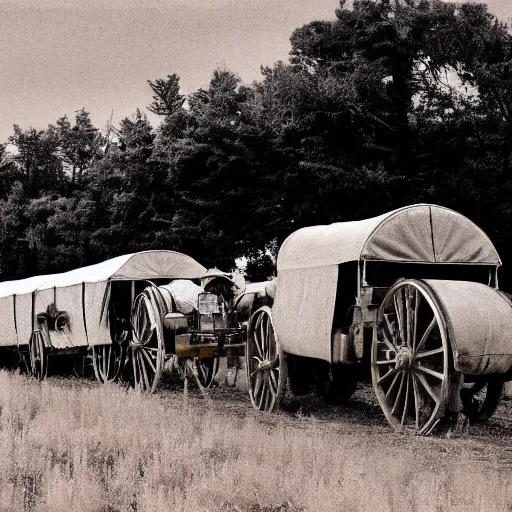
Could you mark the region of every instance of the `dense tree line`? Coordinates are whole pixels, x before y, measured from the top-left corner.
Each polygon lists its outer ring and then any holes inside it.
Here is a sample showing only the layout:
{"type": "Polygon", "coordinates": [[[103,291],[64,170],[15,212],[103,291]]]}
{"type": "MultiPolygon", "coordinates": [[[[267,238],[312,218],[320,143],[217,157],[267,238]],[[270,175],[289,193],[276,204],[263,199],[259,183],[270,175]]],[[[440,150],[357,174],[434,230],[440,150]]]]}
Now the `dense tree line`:
{"type": "Polygon", "coordinates": [[[512,233],[512,37],[506,26],[490,14],[485,5],[447,3],[440,0],[355,0],[349,9],[342,0],[333,21],[315,21],[293,31],[289,61],[262,68],[262,80],[246,86],[228,69],[216,69],[208,86],[185,97],[180,92],[180,78],[174,74],[148,83],[154,94],[149,110],[159,115],[162,122],[154,129],[140,110],[119,124],[117,145],[93,126],[85,109],[77,112],[74,121],[63,116],[45,130],[15,128],[9,140],[19,151],[9,158],[0,145],[0,275],[4,279],[61,271],[132,251],[159,248],[175,249],[191,255],[207,265],[231,268],[236,257],[247,256],[249,275],[261,278],[272,270],[266,250],[274,252],[289,232],[306,225],[367,218],[404,205],[419,202],[432,202],[457,209],[486,230],[509,266],[512,262],[512,252],[507,243],[512,233]]]}

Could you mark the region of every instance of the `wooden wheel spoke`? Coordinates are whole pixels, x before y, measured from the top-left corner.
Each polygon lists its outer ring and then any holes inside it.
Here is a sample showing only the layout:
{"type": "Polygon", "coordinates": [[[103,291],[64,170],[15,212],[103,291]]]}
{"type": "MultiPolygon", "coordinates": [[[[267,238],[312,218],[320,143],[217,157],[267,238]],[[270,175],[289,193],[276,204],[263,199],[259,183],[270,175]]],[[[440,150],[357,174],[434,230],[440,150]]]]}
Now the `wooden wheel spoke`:
{"type": "Polygon", "coordinates": [[[146,390],[149,390],[151,387],[146,367],[142,353],[143,349],[138,351],[138,358],[139,364],[141,369],[145,387],[146,390]]]}
{"type": "Polygon", "coordinates": [[[429,375],[436,378],[440,380],[444,380],[444,374],[436,371],[424,366],[418,365],[414,365],[414,371],[419,372],[421,372],[427,375],[429,375]]]}
{"type": "Polygon", "coordinates": [[[265,410],[269,410],[270,408],[272,398],[271,385],[270,385],[268,372],[266,372],[265,379],[266,398],[265,399],[265,410]]]}
{"type": "Polygon", "coordinates": [[[396,345],[394,343],[394,335],[396,331],[396,327],[393,324],[389,319],[389,314],[384,313],[384,318],[388,333],[390,337],[390,340],[386,335],[386,334],[385,330],[382,330],[382,333],[384,341],[389,344],[392,349],[396,351],[397,349],[396,345]]]}
{"type": "Polygon", "coordinates": [[[414,403],[415,407],[415,426],[417,430],[419,427],[419,392],[417,387],[416,376],[412,372],[411,377],[413,384],[414,403]]]}
{"type": "Polygon", "coordinates": [[[405,421],[407,416],[408,408],[409,394],[409,390],[411,374],[407,372],[406,374],[405,372],[407,382],[406,383],[405,399],[402,417],[401,420],[401,426],[403,427],[405,421]]]}
{"type": "Polygon", "coordinates": [[[257,397],[261,390],[261,389],[263,382],[263,377],[261,372],[258,372],[255,377],[256,380],[254,388],[254,396],[257,397]]]}
{"type": "Polygon", "coordinates": [[[390,370],[387,373],[379,378],[378,383],[379,385],[386,381],[391,377],[393,376],[401,370],[400,368],[394,368],[390,370]]]}
{"type": "Polygon", "coordinates": [[[401,375],[399,388],[392,407],[391,412],[392,415],[396,415],[395,414],[399,405],[403,387],[405,376],[405,372],[401,372],[401,375]]]}
{"type": "Polygon", "coordinates": [[[260,399],[258,407],[261,411],[263,405],[264,407],[264,400],[266,400],[267,388],[265,380],[265,375],[261,373],[261,392],[260,399]]]}
{"type": "Polygon", "coordinates": [[[266,348],[265,343],[266,342],[264,334],[264,323],[265,317],[262,317],[260,323],[260,339],[261,349],[260,351],[262,359],[265,359],[266,352],[266,348]]]}
{"type": "Polygon", "coordinates": [[[400,377],[400,373],[396,373],[394,378],[385,395],[386,399],[387,399],[390,397],[393,390],[400,377]]]}
{"type": "Polygon", "coordinates": [[[105,347],[101,347],[100,349],[101,367],[102,372],[102,376],[105,377],[106,373],[106,362],[105,351],[105,347]]]}
{"type": "Polygon", "coordinates": [[[395,310],[396,312],[399,331],[400,339],[401,343],[407,342],[404,331],[404,319],[403,296],[403,291],[400,287],[395,294],[394,297],[395,310]]]}
{"type": "Polygon", "coordinates": [[[397,359],[395,357],[394,359],[384,360],[380,360],[375,363],[378,365],[386,365],[395,364],[397,363],[397,359]]]}
{"type": "Polygon", "coordinates": [[[406,320],[406,343],[408,347],[412,349],[413,341],[414,317],[414,311],[412,305],[412,301],[413,297],[411,288],[407,287],[405,292],[406,302],[406,314],[405,312],[406,320]]]}
{"type": "Polygon", "coordinates": [[[134,379],[135,387],[138,387],[139,381],[138,382],[137,372],[136,357],[136,353],[134,349],[132,351],[132,358],[131,356],[132,364],[133,375],[134,379]]]}
{"type": "Polygon", "coordinates": [[[259,318],[256,324],[256,328],[254,332],[254,344],[256,347],[258,353],[261,360],[265,359],[264,358],[261,336],[261,324],[262,320],[263,319],[259,318]]]}
{"type": "Polygon", "coordinates": [[[34,331],[29,340],[29,348],[30,374],[40,380],[46,378],[47,366],[46,349],[41,331],[34,331]]]}
{"type": "Polygon", "coordinates": [[[437,320],[435,316],[434,317],[425,331],[420,340],[416,349],[416,352],[421,352],[432,331],[437,324],[437,320]]]}
{"type": "Polygon", "coordinates": [[[271,345],[271,332],[270,319],[267,318],[266,327],[266,344],[268,352],[267,357],[267,359],[270,359],[271,345]]]}
{"type": "Polygon", "coordinates": [[[382,340],[380,342],[385,344],[388,348],[390,350],[396,353],[398,351],[397,347],[393,344],[393,342],[388,339],[384,331],[381,332],[382,336],[382,340]]]}
{"type": "Polygon", "coordinates": [[[276,376],[274,373],[275,369],[270,369],[269,371],[270,381],[272,385],[271,386],[272,394],[275,395],[277,394],[278,390],[278,376],[276,380],[276,376]]]}
{"type": "Polygon", "coordinates": [[[156,367],[150,355],[146,349],[145,348],[141,349],[141,350],[145,358],[150,365],[153,372],[154,373],[156,373],[156,367]]]}
{"type": "Polygon", "coordinates": [[[143,368],[144,376],[145,381],[147,385],[147,390],[150,391],[152,387],[154,374],[148,371],[148,366],[145,359],[143,351],[140,356],[142,368],[143,368]]]}
{"type": "Polygon", "coordinates": [[[415,359],[422,359],[433,356],[439,354],[443,354],[444,350],[442,346],[440,348],[434,349],[428,351],[418,352],[414,355],[415,359]]]}
{"type": "Polygon", "coordinates": [[[440,402],[440,397],[437,396],[428,383],[425,377],[421,374],[416,373],[415,375],[420,383],[430,396],[437,406],[440,402]]]}
{"type": "Polygon", "coordinates": [[[415,288],[414,295],[414,316],[412,336],[412,347],[413,353],[416,349],[417,329],[417,328],[419,309],[419,307],[421,299],[421,295],[420,295],[418,290],[416,289],[415,288]]]}

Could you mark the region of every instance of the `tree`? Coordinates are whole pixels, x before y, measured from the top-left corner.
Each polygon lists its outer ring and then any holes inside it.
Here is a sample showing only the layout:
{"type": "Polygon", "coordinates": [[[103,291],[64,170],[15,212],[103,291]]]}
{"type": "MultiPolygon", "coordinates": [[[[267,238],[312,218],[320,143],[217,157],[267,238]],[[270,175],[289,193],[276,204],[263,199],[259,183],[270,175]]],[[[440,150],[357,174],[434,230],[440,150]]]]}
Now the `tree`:
{"type": "Polygon", "coordinates": [[[38,131],[34,127],[23,131],[18,125],[14,125],[14,135],[9,137],[9,142],[17,147],[17,152],[13,157],[14,162],[22,177],[26,193],[30,197],[34,197],[44,191],[61,191],[65,186],[66,180],[61,159],[59,157],[59,138],[55,128],[50,125],[47,130],[38,131]]]}
{"type": "Polygon", "coordinates": [[[81,183],[85,173],[94,161],[101,156],[101,149],[105,142],[104,138],[99,131],[91,122],[90,115],[84,108],[76,112],[74,127],[71,124],[66,116],[59,118],[56,123],[56,130],[58,137],[61,153],[65,166],[70,170],[71,176],[71,184],[74,186],[81,183]]]}
{"type": "Polygon", "coordinates": [[[158,79],[154,81],[147,80],[154,93],[153,98],[153,102],[147,107],[150,112],[163,116],[172,116],[177,110],[181,109],[185,100],[184,96],[180,95],[180,78],[176,74],[168,75],[166,79],[158,79]]]}
{"type": "Polygon", "coordinates": [[[12,156],[6,150],[6,145],[0,143],[0,198],[6,198],[11,190],[15,182],[22,180],[22,175],[16,167],[12,156]]]}

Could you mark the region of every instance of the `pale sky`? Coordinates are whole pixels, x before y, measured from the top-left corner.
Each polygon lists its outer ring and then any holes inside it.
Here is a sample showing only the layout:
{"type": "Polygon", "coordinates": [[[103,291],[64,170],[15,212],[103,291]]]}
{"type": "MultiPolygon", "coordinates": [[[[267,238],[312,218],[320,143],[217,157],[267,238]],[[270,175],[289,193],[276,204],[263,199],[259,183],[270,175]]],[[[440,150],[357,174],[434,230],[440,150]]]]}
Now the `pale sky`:
{"type": "MultiPolygon", "coordinates": [[[[0,0],[0,142],[5,142],[15,122],[25,128],[32,126],[42,129],[64,114],[72,118],[75,111],[84,107],[91,112],[93,123],[103,129],[113,109],[115,122],[134,112],[137,107],[144,109],[151,101],[151,92],[146,82],[176,72],[181,78],[183,92],[187,93],[207,85],[214,69],[221,64],[238,74],[245,83],[260,78],[259,65],[270,65],[278,60],[286,60],[290,49],[289,37],[294,29],[314,19],[334,19],[334,11],[339,4],[337,0],[64,0],[0,0]]],[[[488,0],[491,10],[504,19],[512,17],[512,3],[508,0],[488,0]]],[[[149,115],[153,122],[157,117],[149,115]]]]}

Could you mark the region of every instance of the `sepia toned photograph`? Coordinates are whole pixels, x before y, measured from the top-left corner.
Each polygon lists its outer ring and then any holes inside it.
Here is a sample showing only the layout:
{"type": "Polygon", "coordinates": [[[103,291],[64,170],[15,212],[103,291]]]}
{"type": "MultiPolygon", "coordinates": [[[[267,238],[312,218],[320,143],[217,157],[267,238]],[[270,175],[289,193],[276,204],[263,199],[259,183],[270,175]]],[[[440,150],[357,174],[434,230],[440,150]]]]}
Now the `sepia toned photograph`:
{"type": "Polygon", "coordinates": [[[512,1],[501,0],[0,0],[0,512],[512,512],[512,1]]]}

